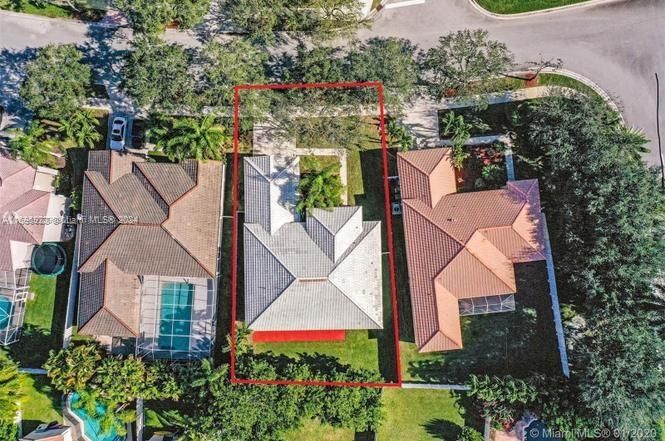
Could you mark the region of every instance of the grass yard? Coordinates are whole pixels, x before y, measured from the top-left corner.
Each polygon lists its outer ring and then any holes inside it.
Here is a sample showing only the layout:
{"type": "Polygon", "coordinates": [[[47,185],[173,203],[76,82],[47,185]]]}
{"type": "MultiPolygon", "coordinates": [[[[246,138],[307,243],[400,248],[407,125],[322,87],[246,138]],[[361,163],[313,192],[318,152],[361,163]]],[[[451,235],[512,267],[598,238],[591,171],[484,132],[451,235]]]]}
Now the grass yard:
{"type": "Polygon", "coordinates": [[[27,302],[22,336],[20,340],[8,348],[13,359],[17,361],[22,367],[39,368],[48,357],[49,350],[56,350],[61,347],[64,328],[65,315],[67,304],[71,266],[71,261],[74,245],[73,240],[62,244],[67,254],[68,263],[64,272],[56,278],[32,274],[30,281],[30,290],[35,294],[34,299],[27,302]]]}
{"type": "Polygon", "coordinates": [[[586,0],[476,0],[477,3],[483,8],[491,12],[499,14],[512,14],[535,11],[551,8],[570,5],[583,2],[586,0]]]}
{"type": "MultiPolygon", "coordinates": [[[[85,7],[78,11],[68,7],[59,5],[46,1],[22,0],[0,0],[0,9],[52,18],[77,19],[88,21],[99,21],[105,14],[104,8],[108,5],[103,1],[89,0],[85,3],[85,7]]],[[[84,2],[79,2],[79,6],[84,2]]]]}
{"type": "Polygon", "coordinates": [[[539,85],[555,86],[566,87],[582,93],[590,97],[601,97],[592,88],[581,82],[573,78],[566,76],[553,73],[542,73],[538,75],[539,85]]]}
{"type": "Polygon", "coordinates": [[[465,396],[445,390],[402,389],[384,389],[383,398],[385,413],[384,421],[378,432],[378,440],[387,440],[431,441],[438,440],[450,441],[455,439],[465,425],[481,430],[481,421],[473,416],[469,410],[469,403],[465,396]]]}
{"type": "Polygon", "coordinates": [[[276,354],[283,354],[289,356],[294,357],[301,353],[313,354],[318,353],[339,358],[341,362],[349,364],[354,367],[363,368],[370,370],[377,370],[378,362],[378,347],[376,339],[369,336],[368,330],[352,330],[346,332],[346,340],[337,342],[290,342],[282,343],[278,342],[264,343],[256,343],[254,346],[257,352],[264,352],[271,351],[276,354]]]}
{"type": "Polygon", "coordinates": [[[22,392],[23,396],[21,404],[23,423],[23,433],[26,434],[35,429],[40,423],[48,423],[54,421],[62,422],[62,412],[60,394],[52,388],[47,377],[43,375],[25,375],[22,384],[22,392]]]}
{"type": "Polygon", "coordinates": [[[337,428],[326,424],[323,424],[317,420],[305,420],[299,429],[284,433],[284,439],[288,440],[335,441],[354,441],[355,433],[352,429],[337,428]]]}
{"type": "Polygon", "coordinates": [[[297,148],[345,148],[351,150],[369,150],[382,148],[378,123],[378,118],[353,116],[341,117],[297,118],[297,124],[298,130],[295,141],[297,148]]]}

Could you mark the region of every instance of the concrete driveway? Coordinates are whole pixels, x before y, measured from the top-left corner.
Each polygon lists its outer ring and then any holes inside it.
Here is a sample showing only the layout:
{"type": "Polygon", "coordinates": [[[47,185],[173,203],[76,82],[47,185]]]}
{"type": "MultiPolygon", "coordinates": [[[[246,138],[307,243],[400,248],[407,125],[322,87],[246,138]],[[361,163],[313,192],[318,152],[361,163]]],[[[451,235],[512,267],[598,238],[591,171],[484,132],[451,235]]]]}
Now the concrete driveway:
{"type": "MultiPolygon", "coordinates": [[[[620,0],[595,6],[511,20],[503,20],[487,17],[476,10],[465,0],[426,0],[424,4],[381,11],[375,18],[372,28],[361,32],[359,37],[392,36],[407,38],[425,49],[435,44],[439,36],[462,28],[486,28],[493,38],[504,41],[515,54],[517,63],[561,58],[566,68],[577,72],[593,80],[615,98],[629,124],[643,128],[652,141],[652,152],[647,158],[654,166],[659,164],[656,140],[656,89],[654,73],[658,72],[663,80],[660,95],[661,101],[665,102],[665,25],[665,0],[620,0]]],[[[115,58],[127,44],[119,38],[109,44],[109,35],[114,32],[81,23],[46,19],[0,11],[0,100],[16,102],[15,97],[21,67],[27,57],[34,53],[34,49],[50,43],[72,42],[87,46],[96,60],[97,72],[115,86],[118,79],[110,67],[117,64],[104,58],[115,58]],[[3,65],[8,59],[12,63],[3,65]]],[[[190,33],[169,32],[166,37],[187,45],[200,44],[190,33]]],[[[116,87],[112,90],[120,107],[124,99],[116,87]]],[[[665,125],[665,117],[661,116],[661,126],[665,125]]]]}

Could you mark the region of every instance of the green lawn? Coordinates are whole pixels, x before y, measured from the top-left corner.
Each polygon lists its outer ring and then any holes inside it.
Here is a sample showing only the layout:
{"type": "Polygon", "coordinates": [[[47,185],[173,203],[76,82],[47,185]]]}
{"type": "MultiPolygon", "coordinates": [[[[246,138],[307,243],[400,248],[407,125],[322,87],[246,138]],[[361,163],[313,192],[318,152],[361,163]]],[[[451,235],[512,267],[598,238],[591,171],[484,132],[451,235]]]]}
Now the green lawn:
{"type": "Polygon", "coordinates": [[[316,420],[305,420],[299,429],[290,431],[284,434],[284,439],[288,440],[317,441],[353,441],[355,436],[354,430],[348,429],[338,428],[325,424],[323,424],[316,420]]]}
{"type": "Polygon", "coordinates": [[[399,389],[384,389],[383,398],[385,413],[385,419],[378,432],[378,440],[399,440],[420,441],[441,440],[454,441],[464,425],[469,425],[480,430],[480,421],[468,411],[469,404],[464,395],[445,390],[399,389]]]}
{"type": "Polygon", "coordinates": [[[542,73],[538,75],[539,85],[545,85],[566,87],[580,92],[591,97],[599,97],[595,90],[583,83],[571,77],[553,73],[542,73]]]}
{"type": "Polygon", "coordinates": [[[70,241],[62,244],[67,254],[68,263],[64,272],[56,278],[34,274],[31,275],[30,284],[30,290],[35,294],[34,299],[27,302],[23,328],[23,334],[20,340],[9,347],[10,355],[23,367],[40,368],[48,356],[50,349],[56,350],[61,348],[69,287],[69,281],[74,243],[70,241]]]}
{"type": "Polygon", "coordinates": [[[61,407],[60,394],[52,388],[47,377],[43,375],[25,375],[23,380],[22,389],[23,396],[21,405],[23,422],[23,432],[26,434],[33,430],[40,424],[55,421],[62,422],[62,411],[61,407]]]}
{"type": "Polygon", "coordinates": [[[478,5],[491,12],[499,14],[513,14],[541,10],[556,7],[569,5],[583,2],[586,0],[476,0],[478,5]]]}
{"type": "Polygon", "coordinates": [[[11,10],[11,11],[53,18],[78,19],[89,21],[99,21],[105,14],[105,9],[107,6],[107,2],[103,0],[88,0],[82,9],[80,5],[84,3],[78,1],[80,12],[68,7],[55,4],[48,1],[20,0],[0,0],[0,9],[11,10]]]}
{"type": "Polygon", "coordinates": [[[301,353],[307,353],[311,354],[318,353],[336,357],[343,363],[347,363],[354,367],[372,370],[377,370],[378,364],[378,350],[376,338],[371,338],[367,330],[353,330],[347,331],[345,340],[338,342],[314,342],[258,343],[254,345],[257,352],[262,352],[271,351],[277,354],[282,354],[293,357],[301,353]]]}

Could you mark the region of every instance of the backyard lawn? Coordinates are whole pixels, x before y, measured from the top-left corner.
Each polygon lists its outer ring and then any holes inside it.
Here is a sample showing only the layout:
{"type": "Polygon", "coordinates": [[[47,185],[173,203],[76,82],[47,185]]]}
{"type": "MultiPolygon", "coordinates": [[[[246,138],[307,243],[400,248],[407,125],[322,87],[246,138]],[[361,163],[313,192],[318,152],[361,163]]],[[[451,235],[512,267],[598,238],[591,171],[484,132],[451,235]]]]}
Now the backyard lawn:
{"type": "Polygon", "coordinates": [[[62,411],[61,407],[60,394],[52,388],[47,377],[43,375],[25,375],[23,380],[22,389],[23,398],[21,404],[23,423],[23,432],[26,434],[33,430],[40,424],[55,421],[62,422],[62,411]]]}
{"type": "Polygon", "coordinates": [[[400,389],[383,389],[383,400],[385,412],[385,418],[378,432],[378,440],[399,440],[420,441],[441,440],[450,441],[456,439],[463,426],[467,425],[480,430],[482,426],[480,421],[468,410],[470,404],[464,395],[446,390],[400,389]]]}
{"type": "Polygon", "coordinates": [[[316,420],[306,420],[298,430],[294,430],[284,433],[284,439],[289,440],[305,440],[328,441],[354,441],[355,433],[352,429],[337,428],[326,424],[323,424],[316,420]]]}
{"type": "Polygon", "coordinates": [[[72,241],[61,244],[67,253],[68,264],[64,272],[57,277],[53,277],[31,274],[30,289],[34,294],[34,299],[27,302],[22,336],[20,340],[8,348],[13,359],[17,361],[22,367],[39,368],[47,358],[51,349],[57,350],[61,347],[64,330],[64,324],[69,287],[69,280],[71,268],[71,261],[74,245],[72,241]]]}
{"type": "Polygon", "coordinates": [[[586,0],[475,0],[479,5],[490,12],[501,14],[513,14],[540,10],[579,3],[580,3],[586,0]]]}

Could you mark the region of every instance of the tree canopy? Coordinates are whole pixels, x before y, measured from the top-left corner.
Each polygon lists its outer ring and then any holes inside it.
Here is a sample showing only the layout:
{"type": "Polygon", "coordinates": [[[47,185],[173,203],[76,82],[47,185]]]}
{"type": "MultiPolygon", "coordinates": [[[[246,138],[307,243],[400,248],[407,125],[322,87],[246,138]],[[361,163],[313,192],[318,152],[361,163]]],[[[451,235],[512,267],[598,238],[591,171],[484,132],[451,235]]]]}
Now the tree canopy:
{"type": "Polygon", "coordinates": [[[420,64],[421,76],[431,95],[436,99],[457,95],[466,95],[483,92],[483,87],[487,86],[489,80],[508,71],[512,64],[513,56],[504,43],[489,39],[488,31],[466,29],[439,37],[438,45],[420,53],[420,64]]]}
{"type": "Polygon", "coordinates": [[[54,147],[52,142],[46,139],[46,129],[39,121],[33,120],[22,130],[13,130],[15,135],[9,142],[9,146],[12,157],[20,159],[34,166],[52,166],[56,162],[52,152],[54,147]]]}
{"type": "Polygon", "coordinates": [[[164,127],[157,143],[158,148],[162,151],[172,160],[182,161],[187,158],[191,158],[203,160],[209,159],[218,160],[225,160],[224,152],[231,144],[231,136],[225,127],[216,122],[216,117],[211,113],[202,118],[181,118],[167,121],[168,127],[164,127]]]}
{"type": "Polygon", "coordinates": [[[157,34],[163,32],[168,24],[174,22],[182,29],[189,29],[200,23],[210,7],[211,0],[116,0],[115,5],[124,15],[135,32],[142,34],[157,34]]]}
{"type": "Polygon", "coordinates": [[[359,0],[308,0],[300,2],[294,2],[287,0],[227,0],[225,4],[225,15],[239,30],[247,32],[252,39],[261,43],[270,43],[274,41],[276,34],[282,32],[295,36],[307,36],[322,40],[330,40],[341,36],[354,34],[360,26],[362,18],[361,6],[359,0]]]}
{"type": "Polygon", "coordinates": [[[306,213],[308,209],[316,208],[330,208],[341,205],[342,201],[341,198],[343,187],[339,174],[340,168],[340,164],[333,164],[323,167],[319,167],[304,175],[299,181],[298,190],[300,194],[300,198],[296,208],[299,213],[306,213]]]}
{"type": "Polygon", "coordinates": [[[155,37],[141,36],[133,40],[130,52],[127,56],[122,71],[125,89],[136,101],[139,106],[155,110],[178,112],[188,111],[196,107],[197,101],[194,97],[194,89],[195,83],[190,70],[191,57],[182,46],[175,44],[168,44],[155,37]]]}
{"type": "Polygon", "coordinates": [[[547,217],[556,266],[560,297],[563,301],[574,304],[587,323],[571,354],[573,362],[571,380],[564,393],[550,396],[549,405],[542,408],[563,428],[585,424],[589,427],[620,429],[619,439],[631,439],[631,431],[657,428],[665,415],[662,393],[665,384],[663,336],[656,331],[652,306],[658,303],[654,284],[662,275],[665,252],[665,196],[660,188],[656,171],[647,167],[637,154],[645,148],[645,137],[627,133],[617,114],[599,99],[574,94],[570,96],[549,98],[522,107],[518,115],[516,149],[532,161],[519,161],[518,170],[528,171],[532,163],[543,164],[530,172],[540,178],[543,206],[547,217]]]}
{"type": "Polygon", "coordinates": [[[26,78],[21,87],[20,94],[29,109],[36,113],[38,117],[59,120],[66,119],[76,111],[85,102],[86,92],[91,83],[91,69],[82,61],[83,55],[74,45],[66,44],[62,45],[49,45],[40,50],[36,58],[28,63],[26,69],[26,78]]]}
{"type": "MultiPolygon", "coordinates": [[[[18,365],[3,351],[0,351],[0,422],[9,423],[13,424],[18,408],[18,403],[21,397],[21,376],[18,369],[18,365]]],[[[11,425],[7,427],[1,426],[5,430],[11,433],[13,429],[11,425]]]]}

